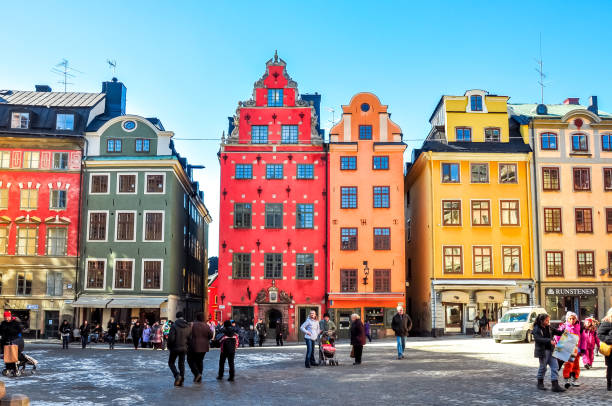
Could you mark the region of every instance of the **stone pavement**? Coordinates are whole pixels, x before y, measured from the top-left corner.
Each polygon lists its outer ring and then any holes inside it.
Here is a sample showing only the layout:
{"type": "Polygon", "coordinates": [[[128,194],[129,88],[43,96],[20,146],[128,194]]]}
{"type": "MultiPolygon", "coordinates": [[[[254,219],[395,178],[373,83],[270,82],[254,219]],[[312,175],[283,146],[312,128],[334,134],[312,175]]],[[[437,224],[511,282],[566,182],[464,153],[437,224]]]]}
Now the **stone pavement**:
{"type": "Polygon", "coordinates": [[[349,357],[350,347],[345,341],[338,344],[339,367],[319,367],[308,369],[303,367],[305,345],[239,349],[236,360],[236,382],[219,381],[215,379],[219,351],[214,349],[206,357],[203,384],[193,384],[191,374],[187,368],[185,387],[175,388],[168,368],[166,351],[134,350],[124,345],[111,352],[103,345],[83,350],[76,346],[62,351],[60,344],[28,344],[25,351],[40,361],[39,372],[32,376],[4,379],[8,391],[27,394],[35,405],[202,405],[206,404],[259,405],[365,405],[394,404],[445,405],[473,405],[566,404],[611,405],[612,393],[605,391],[605,368],[602,357],[597,357],[592,371],[583,370],[582,385],[563,394],[537,391],[534,384],[538,361],[533,356],[533,344],[509,343],[495,344],[491,339],[471,338],[410,338],[407,343],[406,360],[396,360],[395,341],[381,340],[365,346],[362,366],[353,366],[349,357]]]}

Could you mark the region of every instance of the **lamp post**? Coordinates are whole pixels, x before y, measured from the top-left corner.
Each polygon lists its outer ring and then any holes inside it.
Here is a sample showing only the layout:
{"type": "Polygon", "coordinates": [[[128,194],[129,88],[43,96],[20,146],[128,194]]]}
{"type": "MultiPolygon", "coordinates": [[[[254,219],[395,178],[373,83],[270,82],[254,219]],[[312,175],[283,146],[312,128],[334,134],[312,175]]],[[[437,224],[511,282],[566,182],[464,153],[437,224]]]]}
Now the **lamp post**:
{"type": "Polygon", "coordinates": [[[365,260],[363,262],[364,267],[364,271],[363,284],[364,286],[368,285],[368,279],[369,273],[368,262],[369,261],[365,260]]]}

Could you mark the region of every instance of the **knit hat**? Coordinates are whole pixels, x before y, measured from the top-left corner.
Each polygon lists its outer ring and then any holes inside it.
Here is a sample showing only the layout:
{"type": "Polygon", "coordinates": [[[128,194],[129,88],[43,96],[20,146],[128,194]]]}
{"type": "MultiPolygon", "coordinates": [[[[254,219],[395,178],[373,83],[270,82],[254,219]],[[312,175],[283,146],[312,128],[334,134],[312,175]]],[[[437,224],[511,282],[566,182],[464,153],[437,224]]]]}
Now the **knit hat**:
{"type": "Polygon", "coordinates": [[[575,317],[578,321],[578,317],[576,313],[569,311],[566,314],[566,321],[568,321],[571,316],[575,317]]]}
{"type": "Polygon", "coordinates": [[[228,320],[226,320],[223,324],[224,327],[226,328],[230,328],[231,326],[231,322],[228,320]]]}
{"type": "Polygon", "coordinates": [[[7,319],[11,319],[11,312],[7,310],[8,311],[4,311],[4,319],[9,320],[7,319]]]}

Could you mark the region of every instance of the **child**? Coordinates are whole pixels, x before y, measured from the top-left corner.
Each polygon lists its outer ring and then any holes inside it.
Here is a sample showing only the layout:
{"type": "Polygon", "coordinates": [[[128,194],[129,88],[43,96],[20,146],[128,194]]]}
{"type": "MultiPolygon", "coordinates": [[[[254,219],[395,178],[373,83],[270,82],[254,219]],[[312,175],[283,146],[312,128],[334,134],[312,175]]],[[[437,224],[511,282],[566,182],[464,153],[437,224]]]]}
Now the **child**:
{"type": "Polygon", "coordinates": [[[547,366],[550,366],[551,374],[552,392],[564,392],[565,390],[558,383],[558,372],[559,368],[557,360],[551,356],[556,342],[552,339],[553,335],[559,335],[563,333],[556,331],[551,331],[550,326],[550,316],[546,314],[540,314],[536,319],[533,328],[533,332],[535,343],[534,357],[539,358],[540,366],[538,370],[537,377],[538,381],[537,388],[541,390],[546,390],[544,383],[544,377],[546,373],[547,366]]]}
{"type": "MultiPolygon", "coordinates": [[[[582,329],[582,326],[578,319],[576,313],[569,311],[566,315],[566,322],[559,326],[559,332],[562,332],[566,331],[575,334],[579,337],[578,346],[578,355],[581,355],[584,351],[583,342],[580,338],[582,329]]],[[[577,381],[580,374],[580,356],[576,356],[574,360],[572,361],[565,362],[563,370],[563,375],[566,389],[572,386],[581,386],[577,381]]],[[[554,339],[558,342],[559,338],[554,339]]]]}
{"type": "Polygon", "coordinates": [[[592,318],[587,318],[584,322],[584,328],[581,337],[581,341],[583,342],[584,352],[582,358],[585,369],[590,369],[593,363],[595,351],[599,348],[600,342],[597,335],[596,321],[592,318]]]}
{"type": "Polygon", "coordinates": [[[232,326],[230,321],[226,320],[223,325],[224,327],[223,331],[224,335],[220,342],[220,350],[221,350],[219,362],[219,369],[217,379],[222,381],[224,372],[225,360],[228,359],[229,373],[228,381],[234,381],[234,376],[235,372],[234,365],[235,353],[239,345],[239,341],[232,326]]]}

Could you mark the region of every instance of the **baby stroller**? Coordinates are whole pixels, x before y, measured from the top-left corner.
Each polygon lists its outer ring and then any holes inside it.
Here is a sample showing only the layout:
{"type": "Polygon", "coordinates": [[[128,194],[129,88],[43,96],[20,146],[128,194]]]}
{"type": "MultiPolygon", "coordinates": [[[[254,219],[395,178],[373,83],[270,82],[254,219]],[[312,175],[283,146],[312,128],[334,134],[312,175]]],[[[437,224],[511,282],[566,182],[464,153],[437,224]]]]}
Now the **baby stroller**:
{"type": "Polygon", "coordinates": [[[9,369],[5,367],[2,372],[2,376],[7,376],[14,377],[28,375],[33,375],[37,369],[38,361],[22,352],[18,356],[18,361],[16,364],[16,369],[9,369]],[[28,365],[32,366],[31,370],[26,369],[28,365]]]}
{"type": "Polygon", "coordinates": [[[323,332],[320,338],[319,347],[319,356],[320,364],[334,366],[340,365],[335,357],[336,350],[335,345],[335,334],[328,332],[323,332]]]}

